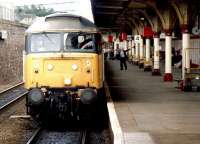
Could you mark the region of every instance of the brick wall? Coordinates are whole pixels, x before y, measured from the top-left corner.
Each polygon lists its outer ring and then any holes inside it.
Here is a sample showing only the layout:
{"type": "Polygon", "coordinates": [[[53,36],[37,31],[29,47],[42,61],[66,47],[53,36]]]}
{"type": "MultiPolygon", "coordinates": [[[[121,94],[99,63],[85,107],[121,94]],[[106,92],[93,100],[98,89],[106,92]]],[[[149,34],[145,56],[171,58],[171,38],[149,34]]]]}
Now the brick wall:
{"type": "Polygon", "coordinates": [[[17,81],[21,81],[22,79],[22,51],[24,50],[25,46],[25,31],[27,28],[27,26],[25,25],[9,21],[4,20],[0,20],[0,31],[2,30],[6,30],[8,35],[6,40],[0,40],[0,84],[6,84],[17,81]]]}

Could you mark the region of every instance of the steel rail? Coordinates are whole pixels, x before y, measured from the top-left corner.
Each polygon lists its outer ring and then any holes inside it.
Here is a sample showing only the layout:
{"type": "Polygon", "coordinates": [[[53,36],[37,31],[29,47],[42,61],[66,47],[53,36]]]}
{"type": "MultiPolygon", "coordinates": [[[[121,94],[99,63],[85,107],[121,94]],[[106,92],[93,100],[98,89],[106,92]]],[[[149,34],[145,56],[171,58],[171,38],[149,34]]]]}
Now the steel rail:
{"type": "Polygon", "coordinates": [[[42,128],[40,126],[33,134],[26,144],[34,144],[37,139],[37,138],[39,135],[39,134],[42,130],[42,128]]]}
{"type": "Polygon", "coordinates": [[[24,82],[21,82],[17,84],[6,89],[2,91],[0,91],[0,94],[2,94],[15,88],[24,84],[24,82]]]}
{"type": "Polygon", "coordinates": [[[28,94],[28,92],[24,92],[24,93],[20,95],[14,99],[10,101],[4,105],[0,107],[0,112],[4,109],[8,107],[10,105],[16,102],[27,94],[28,94]]]}

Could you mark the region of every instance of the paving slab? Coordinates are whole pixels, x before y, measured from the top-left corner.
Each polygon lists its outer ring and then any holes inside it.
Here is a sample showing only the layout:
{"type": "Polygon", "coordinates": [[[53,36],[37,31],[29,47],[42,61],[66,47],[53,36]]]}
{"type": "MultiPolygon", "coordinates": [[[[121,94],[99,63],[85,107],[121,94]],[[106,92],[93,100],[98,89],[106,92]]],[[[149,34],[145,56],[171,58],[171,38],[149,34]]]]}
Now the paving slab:
{"type": "MultiPolygon", "coordinates": [[[[111,60],[106,62],[106,77],[111,95],[120,125],[123,132],[126,144],[171,144],[200,144],[200,93],[196,92],[183,92],[175,88],[176,84],[175,82],[163,82],[163,76],[152,76],[150,72],[145,72],[137,66],[128,63],[128,70],[121,71],[120,68],[119,61],[111,60]]],[[[180,73],[175,73],[176,77],[180,77],[182,74],[178,71],[180,73]]]]}

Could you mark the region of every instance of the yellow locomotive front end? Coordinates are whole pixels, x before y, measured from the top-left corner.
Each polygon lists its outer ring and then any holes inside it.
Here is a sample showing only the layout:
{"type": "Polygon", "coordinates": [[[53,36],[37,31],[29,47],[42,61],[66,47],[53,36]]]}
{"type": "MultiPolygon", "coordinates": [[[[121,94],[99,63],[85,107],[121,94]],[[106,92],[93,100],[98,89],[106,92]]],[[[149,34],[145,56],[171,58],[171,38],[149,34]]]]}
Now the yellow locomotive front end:
{"type": "Polygon", "coordinates": [[[101,55],[100,55],[93,53],[46,53],[44,54],[28,54],[26,57],[25,72],[26,70],[25,77],[25,86],[28,90],[29,89],[36,87],[51,88],[68,88],[81,87],[79,88],[91,87],[97,89],[101,88],[102,86],[102,73],[100,72],[102,63],[101,64],[102,59],[101,55]]]}
{"type": "Polygon", "coordinates": [[[56,118],[66,119],[72,116],[79,119],[81,115],[90,113],[87,108],[91,108],[101,96],[103,88],[103,56],[101,50],[100,35],[95,32],[82,29],[78,30],[64,29],[62,25],[67,23],[60,24],[59,23],[66,22],[70,22],[81,18],[76,16],[66,15],[56,15],[48,17],[50,18],[48,25],[53,25],[51,28],[39,31],[27,32],[26,41],[26,53],[24,56],[24,72],[25,88],[29,90],[29,93],[27,97],[27,110],[29,114],[35,117],[39,117],[44,114],[45,116],[50,115],[56,118]],[[58,23],[60,26],[61,28],[58,27],[58,23]]]}

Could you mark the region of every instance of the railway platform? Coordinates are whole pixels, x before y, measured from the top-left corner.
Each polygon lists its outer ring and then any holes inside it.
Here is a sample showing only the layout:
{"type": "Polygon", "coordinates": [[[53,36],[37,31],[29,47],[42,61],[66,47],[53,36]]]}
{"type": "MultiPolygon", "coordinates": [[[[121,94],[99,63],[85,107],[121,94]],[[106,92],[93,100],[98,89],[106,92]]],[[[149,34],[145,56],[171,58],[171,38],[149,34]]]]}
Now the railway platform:
{"type": "Polygon", "coordinates": [[[114,60],[106,61],[106,76],[108,85],[113,102],[119,124],[122,131],[122,143],[129,144],[200,144],[200,97],[199,93],[195,92],[183,92],[175,88],[176,83],[167,82],[163,82],[163,76],[152,76],[150,72],[143,72],[143,69],[139,69],[136,65],[128,64],[128,70],[124,71],[121,71],[119,65],[119,61],[114,60]]]}

